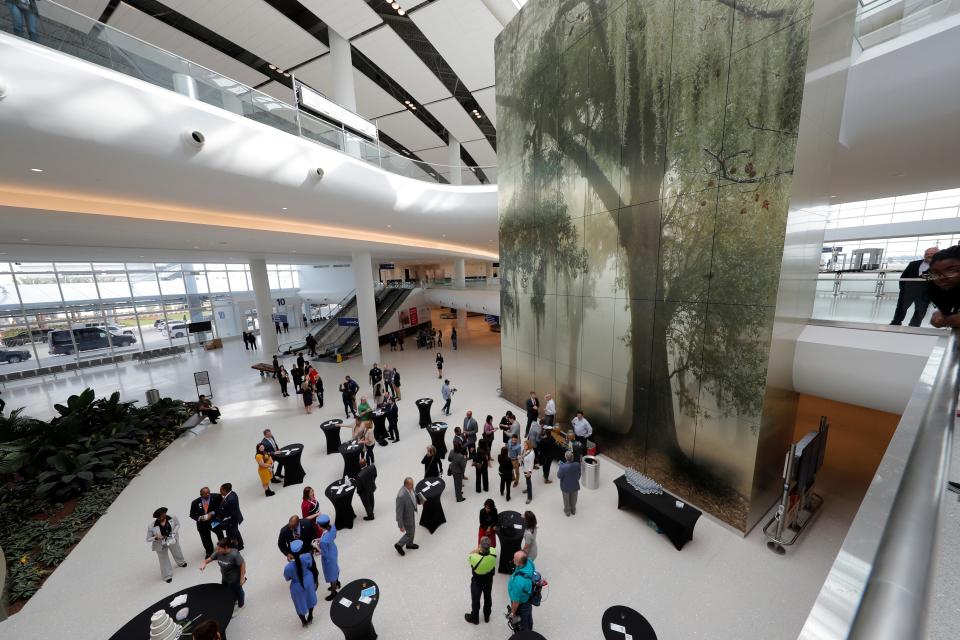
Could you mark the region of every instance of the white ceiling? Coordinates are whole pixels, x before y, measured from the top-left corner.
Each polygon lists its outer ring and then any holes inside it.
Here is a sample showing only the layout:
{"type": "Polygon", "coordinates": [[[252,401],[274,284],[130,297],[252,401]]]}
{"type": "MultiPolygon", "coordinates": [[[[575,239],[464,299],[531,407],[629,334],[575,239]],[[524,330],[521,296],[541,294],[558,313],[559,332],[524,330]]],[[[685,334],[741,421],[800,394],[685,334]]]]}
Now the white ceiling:
{"type": "Polygon", "coordinates": [[[459,141],[468,141],[483,138],[483,134],[477,126],[476,121],[455,98],[451,97],[447,99],[431,103],[427,107],[431,114],[438,119],[449,132],[459,141]]]}
{"type": "Polygon", "coordinates": [[[440,81],[400,37],[391,28],[380,28],[352,41],[352,44],[368,57],[413,96],[417,102],[424,103],[442,99],[450,96],[449,92],[440,81]]]}
{"type": "Polygon", "coordinates": [[[477,100],[481,108],[494,126],[496,126],[496,115],[495,86],[472,92],[473,97],[477,100]]]}
{"type": "Polygon", "coordinates": [[[470,91],[494,85],[494,40],[503,28],[500,24],[479,0],[438,0],[410,13],[411,18],[439,52],[470,91]]]}
{"type": "Polygon", "coordinates": [[[350,39],[362,32],[379,25],[381,21],[378,15],[362,0],[300,0],[300,2],[315,15],[319,17],[332,29],[346,39],[350,39]]]}
{"type": "Polygon", "coordinates": [[[396,141],[405,146],[408,150],[415,151],[446,145],[434,132],[419,120],[409,111],[404,111],[399,113],[379,118],[377,122],[380,128],[396,141]]]}
{"type": "MultiPolygon", "coordinates": [[[[462,144],[481,167],[496,167],[496,153],[485,138],[468,142],[462,144]]],[[[486,169],[485,172],[489,173],[486,169]]]]}

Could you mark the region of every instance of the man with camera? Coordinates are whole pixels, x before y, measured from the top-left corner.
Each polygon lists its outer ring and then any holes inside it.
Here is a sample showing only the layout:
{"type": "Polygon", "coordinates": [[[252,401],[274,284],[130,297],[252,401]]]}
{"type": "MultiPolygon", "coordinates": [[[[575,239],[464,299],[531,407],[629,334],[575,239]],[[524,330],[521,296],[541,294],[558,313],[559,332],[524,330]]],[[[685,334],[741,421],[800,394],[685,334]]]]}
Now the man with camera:
{"type": "Polygon", "coordinates": [[[516,631],[533,631],[532,605],[533,607],[534,588],[537,583],[534,562],[529,560],[526,553],[518,550],[514,555],[513,560],[515,568],[508,582],[508,592],[510,603],[508,618],[511,628],[516,631]]]}

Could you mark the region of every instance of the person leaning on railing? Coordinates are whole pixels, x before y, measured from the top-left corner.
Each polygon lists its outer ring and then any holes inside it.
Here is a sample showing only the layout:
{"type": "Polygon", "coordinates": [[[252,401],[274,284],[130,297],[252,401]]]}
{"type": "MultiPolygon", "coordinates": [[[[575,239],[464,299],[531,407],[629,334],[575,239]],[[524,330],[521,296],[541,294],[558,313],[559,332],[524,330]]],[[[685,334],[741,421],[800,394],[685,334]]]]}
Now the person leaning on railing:
{"type": "Polygon", "coordinates": [[[931,324],[936,327],[960,328],[960,245],[955,245],[936,253],[931,260],[928,274],[931,281],[928,285],[930,299],[937,308],[931,319],[931,324]]]}

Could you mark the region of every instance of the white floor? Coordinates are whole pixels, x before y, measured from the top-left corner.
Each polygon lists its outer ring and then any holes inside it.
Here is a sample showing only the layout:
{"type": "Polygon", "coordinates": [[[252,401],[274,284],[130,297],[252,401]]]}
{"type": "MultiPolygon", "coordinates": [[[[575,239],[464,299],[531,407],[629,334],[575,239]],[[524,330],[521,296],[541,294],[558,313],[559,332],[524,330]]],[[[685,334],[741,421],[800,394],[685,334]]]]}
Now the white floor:
{"type": "MultiPolygon", "coordinates": [[[[276,497],[265,499],[259,486],[253,456],[262,428],[269,426],[282,442],[304,442],[306,482],[320,490],[342,473],[341,456],[326,456],[319,422],[343,414],[335,386],[345,373],[367,380],[361,361],[319,367],[329,393],[326,407],[307,417],[297,396],[282,399],[273,380],[261,380],[247,365],[260,358],[232,342],[222,352],[200,352],[164,363],[115,369],[4,392],[9,407],[25,405],[35,414],[50,413],[49,405],[90,383],[101,395],[119,387],[126,398],[142,398],[144,388],[156,387],[166,395],[194,396],[191,371],[209,369],[224,421],[174,443],[136,478],[25,608],[0,626],[0,638],[106,638],[143,608],[182,587],[220,579],[215,567],[202,575],[197,569],[203,550],[186,510],[201,486],[232,482],[241,499],[248,569],[247,606],[228,628],[230,640],[278,637],[340,638],[322,601],[313,627],[302,630],[281,577],[284,559],[276,548],[276,535],[290,515],[299,511],[301,486],[278,489],[276,497]],[[172,586],[161,581],[155,557],[142,538],[152,510],[164,504],[186,524],[182,539],[190,567],[176,570],[172,586]]],[[[564,518],[558,484],[546,485],[537,476],[532,507],[540,521],[538,567],[551,584],[548,597],[535,614],[536,629],[550,640],[600,637],[600,618],[606,606],[628,604],[648,618],[661,639],[795,639],[838,549],[855,503],[831,501],[807,538],[783,558],[766,550],[759,528],[745,539],[704,516],[697,525],[694,540],[679,553],[634,513],[617,510],[613,479],[621,473],[614,463],[603,458],[600,491],[581,491],[577,517],[564,518]]],[[[416,536],[421,548],[401,559],[391,546],[399,536],[393,516],[393,500],[404,476],[422,477],[420,459],[429,439],[417,426],[416,398],[440,396],[431,353],[417,351],[408,339],[405,353],[384,352],[383,358],[402,371],[401,442],[377,449],[378,483],[376,521],[358,523],[338,536],[342,581],[372,577],[383,593],[373,621],[381,637],[396,640],[420,638],[505,638],[506,576],[496,577],[492,623],[474,627],[462,621],[469,604],[467,553],[476,543],[477,514],[486,496],[467,491],[467,502],[455,504],[451,485],[442,496],[448,522],[431,535],[420,527],[416,536]]],[[[446,373],[457,387],[452,422],[468,408],[481,418],[489,413],[498,418],[510,405],[498,397],[499,337],[473,318],[457,353],[445,342],[446,373]]],[[[504,502],[493,485],[491,494],[500,509],[525,510],[523,499],[504,502]]]]}

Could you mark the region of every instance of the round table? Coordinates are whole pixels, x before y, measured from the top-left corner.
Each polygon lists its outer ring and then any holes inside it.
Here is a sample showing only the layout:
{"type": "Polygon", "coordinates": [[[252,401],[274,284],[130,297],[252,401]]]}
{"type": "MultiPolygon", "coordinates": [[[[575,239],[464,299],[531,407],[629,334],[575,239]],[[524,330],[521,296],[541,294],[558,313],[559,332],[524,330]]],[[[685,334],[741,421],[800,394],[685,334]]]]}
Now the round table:
{"type": "Polygon", "coordinates": [[[342,419],[332,419],[321,423],[320,427],[323,431],[326,438],[326,453],[329,454],[337,453],[341,444],[340,433],[342,423],[342,419]]]}
{"type": "Polygon", "coordinates": [[[445,482],[440,478],[425,478],[417,483],[415,489],[416,493],[422,494],[425,499],[421,511],[420,525],[424,526],[432,534],[446,521],[440,500],[442,493],[445,488],[445,482]]]}
{"type": "Polygon", "coordinates": [[[430,436],[432,445],[437,449],[437,455],[441,458],[445,458],[448,451],[445,441],[445,435],[448,429],[447,423],[439,422],[433,422],[427,429],[430,436]]]}
{"type": "Polygon", "coordinates": [[[380,594],[378,586],[372,579],[361,579],[348,583],[341,588],[331,604],[330,621],[342,631],[346,640],[375,640],[377,635],[372,622],[373,613],[378,603],[380,594]],[[373,593],[368,596],[369,600],[362,602],[360,600],[364,591],[373,589],[373,593]]]}
{"type": "Polygon", "coordinates": [[[285,446],[271,455],[275,461],[284,463],[284,479],[283,486],[288,486],[302,483],[306,474],[301,463],[301,457],[304,447],[302,443],[293,443],[285,446]]]}
{"type": "Polygon", "coordinates": [[[622,640],[626,636],[631,636],[636,640],[657,640],[656,633],[650,624],[640,613],[629,607],[621,605],[617,605],[607,608],[602,617],[602,630],[605,640],[622,640]]]}
{"type": "Polygon", "coordinates": [[[521,547],[524,531],[523,527],[524,523],[523,516],[517,511],[501,511],[498,517],[497,535],[500,542],[498,548],[499,561],[498,572],[511,575],[514,569],[513,556],[521,547]]]}
{"type": "Polygon", "coordinates": [[[377,444],[384,447],[388,445],[387,438],[386,420],[387,416],[386,412],[380,409],[373,410],[374,436],[377,444]]]}
{"type": "Polygon", "coordinates": [[[347,529],[352,529],[356,515],[351,503],[356,490],[356,486],[352,484],[346,486],[341,478],[332,483],[325,489],[324,493],[328,500],[333,504],[335,512],[334,523],[338,530],[347,529]]]}
{"type": "Polygon", "coordinates": [[[338,449],[344,460],[344,469],[341,477],[346,477],[355,478],[360,470],[359,460],[364,448],[362,445],[352,442],[348,442],[340,445],[338,449]]]}
{"type": "Polygon", "coordinates": [[[419,411],[419,425],[421,428],[425,428],[433,422],[430,413],[430,409],[433,403],[433,400],[429,398],[421,398],[423,399],[416,400],[415,403],[419,411]]]}
{"type": "Polygon", "coordinates": [[[542,635],[534,631],[520,631],[511,636],[508,640],[546,640],[542,635]]]}
{"type": "Polygon", "coordinates": [[[192,628],[205,620],[214,619],[220,626],[223,638],[226,639],[226,628],[231,620],[234,604],[234,595],[228,588],[218,583],[206,583],[176,591],[145,609],[113,635],[109,640],[143,640],[150,637],[150,618],[157,610],[163,610],[175,618],[176,612],[185,607],[189,610],[185,622],[199,616],[192,624],[192,628]],[[182,594],[188,597],[185,603],[174,607],[169,606],[170,601],[182,594]]]}

